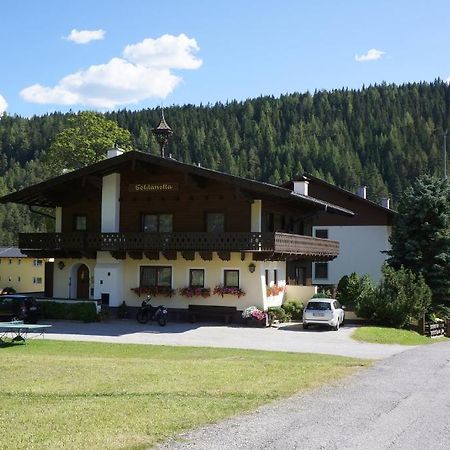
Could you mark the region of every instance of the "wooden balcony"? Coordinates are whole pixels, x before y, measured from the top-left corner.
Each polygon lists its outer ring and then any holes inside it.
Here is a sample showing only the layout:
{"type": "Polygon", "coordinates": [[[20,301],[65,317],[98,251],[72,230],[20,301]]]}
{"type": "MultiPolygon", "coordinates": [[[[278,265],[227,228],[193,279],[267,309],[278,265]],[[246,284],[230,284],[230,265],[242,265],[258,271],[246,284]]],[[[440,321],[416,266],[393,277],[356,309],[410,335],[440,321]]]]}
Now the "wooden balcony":
{"type": "Polygon", "coordinates": [[[45,257],[76,257],[90,255],[95,258],[95,251],[107,251],[118,254],[131,254],[163,252],[231,252],[254,252],[254,259],[274,259],[305,258],[316,261],[324,261],[334,259],[339,253],[339,242],[330,240],[315,238],[307,236],[273,232],[232,232],[218,233],[196,232],[148,233],[108,233],[86,232],[75,232],[71,233],[28,233],[19,235],[19,248],[26,254],[45,257]]]}

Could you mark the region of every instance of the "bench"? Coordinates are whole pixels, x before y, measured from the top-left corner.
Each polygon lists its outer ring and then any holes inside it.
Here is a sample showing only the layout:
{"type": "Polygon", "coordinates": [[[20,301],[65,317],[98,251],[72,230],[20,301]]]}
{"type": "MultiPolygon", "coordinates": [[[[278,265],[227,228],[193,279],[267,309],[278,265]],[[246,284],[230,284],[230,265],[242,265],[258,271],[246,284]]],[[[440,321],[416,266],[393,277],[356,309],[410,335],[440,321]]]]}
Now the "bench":
{"type": "Polygon", "coordinates": [[[215,318],[223,318],[225,323],[227,324],[231,323],[233,317],[237,310],[237,307],[221,306],[199,305],[188,305],[188,315],[190,323],[195,323],[198,317],[215,318]]]}

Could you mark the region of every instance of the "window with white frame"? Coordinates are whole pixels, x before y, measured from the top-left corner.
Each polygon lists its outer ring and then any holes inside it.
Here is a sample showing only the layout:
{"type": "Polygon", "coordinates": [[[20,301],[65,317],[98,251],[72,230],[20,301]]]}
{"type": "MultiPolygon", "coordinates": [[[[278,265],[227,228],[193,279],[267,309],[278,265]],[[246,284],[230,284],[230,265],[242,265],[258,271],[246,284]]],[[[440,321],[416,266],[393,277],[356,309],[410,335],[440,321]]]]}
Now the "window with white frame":
{"type": "Polygon", "coordinates": [[[172,281],[172,267],[168,266],[141,266],[140,271],[140,287],[171,287],[172,281]]]}
{"type": "Polygon", "coordinates": [[[315,229],[315,237],[318,238],[324,239],[328,239],[328,229],[315,229]]]}
{"type": "Polygon", "coordinates": [[[234,287],[239,288],[239,270],[233,269],[227,269],[225,270],[224,271],[224,287],[234,287]]]}
{"type": "Polygon", "coordinates": [[[203,269],[190,269],[189,272],[189,287],[199,287],[203,288],[205,283],[205,270],[203,269]]]}
{"type": "Polygon", "coordinates": [[[42,284],[42,277],[33,277],[33,284],[42,284]]]}
{"type": "Polygon", "coordinates": [[[38,267],[38,266],[42,266],[43,263],[42,259],[34,259],[33,264],[33,266],[38,267]]]}

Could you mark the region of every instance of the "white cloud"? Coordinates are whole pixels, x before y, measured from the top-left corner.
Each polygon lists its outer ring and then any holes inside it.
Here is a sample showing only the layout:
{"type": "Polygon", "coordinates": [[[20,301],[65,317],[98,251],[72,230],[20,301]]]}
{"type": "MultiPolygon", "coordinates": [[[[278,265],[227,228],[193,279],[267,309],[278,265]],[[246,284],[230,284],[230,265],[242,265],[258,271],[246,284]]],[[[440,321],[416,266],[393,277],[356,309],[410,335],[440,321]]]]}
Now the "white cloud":
{"type": "Polygon", "coordinates": [[[359,62],[371,61],[380,59],[385,53],[386,52],[376,49],[371,49],[365,54],[359,55],[355,55],[355,60],[359,62]]]}
{"type": "Polygon", "coordinates": [[[121,105],[137,103],[146,98],[156,97],[165,98],[176,86],[180,80],[177,76],[171,74],[169,70],[158,70],[133,64],[120,58],[114,58],[107,63],[100,65],[94,65],[86,69],[64,77],[55,87],[51,88],[36,84],[22,90],[21,95],[26,101],[44,104],[50,103],[68,105],[83,104],[101,108],[112,108],[121,105]]]}
{"type": "Polygon", "coordinates": [[[104,39],[105,31],[101,29],[95,30],[82,30],[72,29],[71,33],[65,38],[78,44],[86,44],[92,41],[96,40],[100,40],[104,39]]]}
{"type": "Polygon", "coordinates": [[[177,36],[165,35],[157,39],[146,39],[140,43],[126,47],[123,53],[123,58],[116,57],[104,64],[94,65],[64,77],[53,87],[44,86],[37,84],[24,88],[20,93],[21,97],[27,101],[35,103],[69,105],[81,104],[101,108],[114,108],[121,105],[134,104],[149,98],[164,98],[171,93],[180,82],[182,78],[173,74],[171,69],[195,69],[201,65],[202,61],[195,58],[191,53],[199,49],[195,40],[183,34],[177,36]]]}
{"type": "Polygon", "coordinates": [[[176,36],[166,34],[156,39],[148,38],[137,44],[126,46],[123,52],[123,56],[129,61],[149,67],[160,68],[183,69],[198,69],[202,64],[202,60],[196,58],[193,53],[197,52],[199,48],[195,39],[190,39],[184,34],[176,36]]]}
{"type": "Polygon", "coordinates": [[[8,103],[7,103],[5,98],[1,95],[0,96],[0,116],[5,112],[8,106],[8,103]]]}

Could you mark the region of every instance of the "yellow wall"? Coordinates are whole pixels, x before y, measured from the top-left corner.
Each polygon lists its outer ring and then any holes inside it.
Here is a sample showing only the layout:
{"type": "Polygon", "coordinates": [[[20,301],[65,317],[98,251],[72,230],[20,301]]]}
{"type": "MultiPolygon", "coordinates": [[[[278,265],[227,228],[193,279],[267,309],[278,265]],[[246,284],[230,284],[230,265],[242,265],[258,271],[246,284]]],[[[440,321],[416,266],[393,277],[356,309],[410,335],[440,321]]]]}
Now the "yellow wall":
{"type": "Polygon", "coordinates": [[[34,265],[35,259],[26,257],[20,258],[0,258],[0,290],[6,287],[12,287],[18,292],[40,292],[44,291],[45,259],[38,259],[43,263],[40,265],[34,265]]]}
{"type": "Polygon", "coordinates": [[[302,286],[290,285],[286,287],[285,300],[286,301],[296,300],[305,303],[310,300],[317,291],[317,286],[302,286]]]}
{"type": "Polygon", "coordinates": [[[159,261],[146,259],[138,260],[128,258],[124,260],[114,260],[108,252],[99,252],[97,260],[56,259],[54,267],[54,297],[65,298],[75,298],[76,288],[74,284],[76,277],[76,270],[82,262],[90,269],[90,288],[96,290],[98,299],[100,292],[110,292],[110,297],[112,306],[119,306],[122,301],[126,301],[127,305],[136,307],[140,305],[145,295],[138,296],[132,289],[139,287],[140,266],[172,266],[172,286],[177,292],[171,297],[158,296],[152,299],[152,304],[162,304],[170,308],[187,308],[189,304],[235,306],[239,311],[251,306],[255,306],[261,309],[266,309],[271,306],[280,306],[283,300],[284,292],[274,296],[266,297],[265,270],[269,269],[269,284],[273,286],[273,271],[277,269],[278,285],[285,286],[285,262],[270,261],[266,262],[252,261],[251,254],[247,254],[242,262],[240,253],[231,253],[230,261],[222,261],[214,252],[212,261],[204,261],[196,252],[195,261],[186,261],[179,252],[176,260],[168,260],[162,257],[159,261]],[[210,287],[212,292],[215,286],[223,283],[223,269],[238,269],[240,273],[240,287],[245,291],[246,295],[239,298],[232,295],[201,297],[184,297],[179,294],[178,289],[189,286],[189,269],[200,268],[205,270],[205,287],[210,287]],[[250,262],[255,265],[255,273],[250,273],[249,268],[250,262]],[[57,267],[60,261],[64,261],[65,267],[61,270],[57,267]],[[119,284],[114,277],[121,277],[119,284]],[[99,270],[100,266],[109,268],[104,270],[99,270]],[[107,277],[109,271],[112,277],[107,277]],[[96,272],[97,279],[93,277],[96,272]],[[117,271],[114,266],[119,266],[117,271]],[[118,295],[113,295],[118,290],[118,295]]]}

